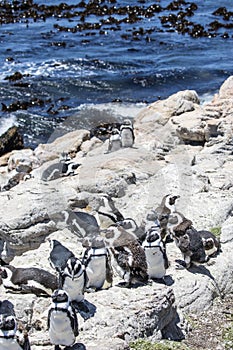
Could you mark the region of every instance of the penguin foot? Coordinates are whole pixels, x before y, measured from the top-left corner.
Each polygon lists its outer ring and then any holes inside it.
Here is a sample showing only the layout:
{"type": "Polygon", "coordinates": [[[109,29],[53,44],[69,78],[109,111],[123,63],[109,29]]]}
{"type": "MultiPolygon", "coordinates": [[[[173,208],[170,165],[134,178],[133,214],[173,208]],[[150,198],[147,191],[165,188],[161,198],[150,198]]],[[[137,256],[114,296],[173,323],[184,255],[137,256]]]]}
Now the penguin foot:
{"type": "Polygon", "coordinates": [[[177,270],[182,270],[188,268],[188,267],[185,261],[181,260],[175,260],[176,264],[177,263],[175,267],[177,270]]]}
{"type": "Polygon", "coordinates": [[[127,282],[123,281],[125,282],[119,282],[117,285],[117,286],[125,288],[130,288],[131,287],[131,283],[127,282]]]}
{"type": "Polygon", "coordinates": [[[97,291],[96,290],[95,288],[87,288],[86,287],[85,292],[89,293],[93,293],[97,291]]]}

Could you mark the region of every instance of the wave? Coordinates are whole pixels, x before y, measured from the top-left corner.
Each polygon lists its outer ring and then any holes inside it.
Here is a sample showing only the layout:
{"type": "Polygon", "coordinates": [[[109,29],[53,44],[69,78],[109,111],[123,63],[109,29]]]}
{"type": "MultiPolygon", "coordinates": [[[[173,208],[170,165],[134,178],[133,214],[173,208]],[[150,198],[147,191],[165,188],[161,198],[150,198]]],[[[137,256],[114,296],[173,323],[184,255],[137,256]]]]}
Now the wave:
{"type": "Polygon", "coordinates": [[[18,125],[16,117],[13,115],[9,115],[8,117],[4,117],[0,118],[0,135],[4,134],[9,128],[15,125],[17,126],[18,125]]]}

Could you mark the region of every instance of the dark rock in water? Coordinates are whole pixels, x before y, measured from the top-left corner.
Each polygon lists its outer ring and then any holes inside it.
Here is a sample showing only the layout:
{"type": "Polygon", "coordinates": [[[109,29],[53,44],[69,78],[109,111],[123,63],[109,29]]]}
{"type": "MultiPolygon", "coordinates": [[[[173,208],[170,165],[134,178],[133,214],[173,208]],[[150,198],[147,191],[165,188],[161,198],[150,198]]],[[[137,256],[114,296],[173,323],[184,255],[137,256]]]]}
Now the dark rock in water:
{"type": "Polygon", "coordinates": [[[93,136],[97,137],[103,141],[104,141],[109,138],[113,129],[117,129],[120,130],[121,123],[114,122],[116,123],[102,123],[99,125],[95,127],[90,130],[90,136],[93,137],[93,136]]]}
{"type": "Polygon", "coordinates": [[[16,150],[23,149],[24,147],[23,137],[20,134],[17,127],[16,126],[12,126],[14,127],[9,128],[5,133],[0,136],[0,156],[12,151],[12,150],[16,150]]]}

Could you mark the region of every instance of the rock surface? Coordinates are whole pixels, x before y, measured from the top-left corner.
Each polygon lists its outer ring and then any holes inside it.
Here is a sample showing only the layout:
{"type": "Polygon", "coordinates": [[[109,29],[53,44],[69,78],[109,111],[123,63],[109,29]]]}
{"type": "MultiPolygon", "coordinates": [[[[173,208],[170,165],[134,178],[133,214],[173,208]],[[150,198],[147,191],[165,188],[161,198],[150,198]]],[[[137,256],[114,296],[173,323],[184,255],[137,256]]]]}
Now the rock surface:
{"type": "MultiPolygon", "coordinates": [[[[95,138],[90,139],[90,133],[84,129],[65,135],[49,144],[38,146],[30,157],[32,170],[30,179],[20,183],[9,191],[0,192],[0,213],[1,217],[0,238],[8,242],[10,249],[10,258],[12,265],[42,267],[54,273],[48,261],[49,251],[48,238],[55,238],[59,240],[80,257],[82,253],[80,239],[62,222],[56,222],[56,214],[71,207],[77,209],[96,210],[95,206],[102,194],[106,193],[112,197],[116,206],[124,216],[134,218],[139,225],[145,219],[148,212],[159,205],[164,195],[171,193],[181,195],[176,208],[193,222],[194,228],[210,230],[214,228],[221,232],[222,253],[205,264],[185,270],[176,270],[176,260],[181,259],[181,255],[174,243],[167,243],[167,252],[170,263],[166,278],[166,286],[155,282],[151,285],[128,289],[118,287],[119,278],[115,276],[112,288],[94,293],[86,293],[86,300],[96,308],[95,315],[85,321],[79,314],[80,334],[76,340],[87,350],[98,349],[107,350],[111,340],[111,349],[128,349],[130,341],[139,337],[146,337],[154,341],[162,337],[178,339],[184,335],[182,325],[182,313],[200,313],[210,307],[216,297],[221,297],[233,292],[233,263],[232,259],[233,237],[233,177],[232,173],[233,151],[233,120],[230,114],[233,108],[231,99],[233,92],[232,83],[233,77],[229,77],[211,103],[201,105],[195,91],[184,91],[173,95],[164,101],[158,101],[145,108],[134,118],[135,138],[134,147],[108,153],[108,142],[103,142],[95,138]],[[68,152],[79,165],[74,175],[47,182],[41,180],[42,173],[51,164],[56,162],[62,151],[68,152]]],[[[51,350],[46,329],[47,310],[50,300],[46,298],[38,298],[32,294],[25,295],[8,293],[1,285],[1,298],[8,298],[15,304],[18,318],[31,326],[30,335],[33,350],[51,350]]],[[[1,174],[6,171],[10,177],[13,160],[9,156],[8,167],[2,167],[1,174]]],[[[14,159],[17,159],[17,151],[14,151],[14,159]]],[[[19,158],[24,159],[22,152],[19,158]]],[[[80,344],[73,348],[81,348],[80,344]]]]}

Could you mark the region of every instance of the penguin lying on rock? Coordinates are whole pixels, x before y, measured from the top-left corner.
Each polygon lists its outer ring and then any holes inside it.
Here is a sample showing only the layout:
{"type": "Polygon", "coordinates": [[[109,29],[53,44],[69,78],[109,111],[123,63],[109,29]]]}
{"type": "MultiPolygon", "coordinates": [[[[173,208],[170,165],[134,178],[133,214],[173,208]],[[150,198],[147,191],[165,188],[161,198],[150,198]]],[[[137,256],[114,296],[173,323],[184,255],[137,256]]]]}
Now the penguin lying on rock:
{"type": "Polygon", "coordinates": [[[33,293],[39,296],[50,296],[52,291],[58,287],[58,281],[56,276],[47,271],[43,269],[32,267],[26,268],[20,267],[22,268],[17,268],[11,265],[6,265],[1,267],[0,268],[0,273],[2,280],[3,286],[8,289],[14,292],[27,293],[33,293]]]}
{"type": "Polygon", "coordinates": [[[49,336],[51,344],[55,345],[55,350],[60,350],[60,345],[63,346],[68,347],[73,345],[79,333],[78,326],[78,322],[76,313],[71,303],[69,296],[65,290],[58,289],[54,291],[51,297],[52,301],[48,311],[48,328],[49,336]]]}
{"type": "Polygon", "coordinates": [[[45,181],[49,181],[57,179],[65,176],[74,175],[74,171],[81,165],[73,162],[70,157],[67,153],[63,152],[60,157],[59,162],[52,164],[46,169],[44,171],[42,175],[42,180],[45,181]]]}

